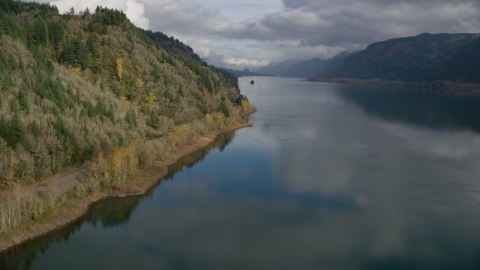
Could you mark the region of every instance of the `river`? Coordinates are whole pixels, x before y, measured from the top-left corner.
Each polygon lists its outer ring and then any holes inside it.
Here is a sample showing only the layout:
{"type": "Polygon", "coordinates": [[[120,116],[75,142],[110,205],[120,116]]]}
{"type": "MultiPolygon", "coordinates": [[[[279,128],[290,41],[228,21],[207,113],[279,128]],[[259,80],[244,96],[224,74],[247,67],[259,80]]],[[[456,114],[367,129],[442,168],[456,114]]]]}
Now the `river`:
{"type": "Polygon", "coordinates": [[[248,119],[253,127],[222,135],[212,146],[187,157],[171,167],[171,174],[146,195],[105,200],[96,204],[82,220],[68,227],[26,243],[0,255],[0,269],[346,269],[480,269],[480,98],[437,91],[381,86],[309,82],[299,79],[263,77],[240,77],[240,89],[259,110],[248,119]]]}

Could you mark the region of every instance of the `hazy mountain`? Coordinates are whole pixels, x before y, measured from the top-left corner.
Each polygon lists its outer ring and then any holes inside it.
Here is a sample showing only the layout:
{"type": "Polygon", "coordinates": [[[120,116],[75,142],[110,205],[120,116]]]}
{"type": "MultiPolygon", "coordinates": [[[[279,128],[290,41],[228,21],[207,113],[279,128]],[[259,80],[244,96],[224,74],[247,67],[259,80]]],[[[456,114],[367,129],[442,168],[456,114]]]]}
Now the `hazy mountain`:
{"type": "Polygon", "coordinates": [[[285,73],[291,65],[301,62],[303,60],[295,59],[289,59],[279,63],[271,64],[264,67],[258,68],[255,72],[267,74],[280,75],[284,75],[285,73]]]}
{"type": "Polygon", "coordinates": [[[283,75],[285,76],[298,77],[306,77],[320,75],[325,68],[331,63],[332,59],[331,59],[312,58],[314,59],[312,59],[291,65],[285,72],[283,75]]]}
{"type": "Polygon", "coordinates": [[[308,60],[289,59],[277,64],[271,64],[265,67],[260,68],[255,71],[258,72],[271,74],[283,76],[298,77],[302,77],[317,76],[326,75],[338,69],[342,65],[344,60],[348,57],[354,54],[356,52],[349,52],[345,51],[340,53],[331,59],[327,59],[315,58],[308,60]]]}
{"type": "Polygon", "coordinates": [[[245,68],[244,70],[237,70],[225,68],[218,68],[220,69],[232,74],[233,74],[238,77],[249,76],[275,76],[271,74],[269,74],[259,73],[250,71],[250,70],[245,68]]]}
{"type": "Polygon", "coordinates": [[[342,51],[344,52],[341,52],[331,59],[330,63],[317,75],[327,75],[337,70],[342,66],[345,59],[358,52],[359,51],[350,52],[346,51],[342,51]]]}
{"type": "MultiPolygon", "coordinates": [[[[457,79],[462,75],[462,71],[478,68],[478,34],[422,34],[417,36],[393,39],[375,43],[370,45],[364,50],[354,54],[344,60],[343,65],[336,71],[330,75],[334,77],[365,78],[375,78],[401,80],[423,79],[428,77],[435,78],[444,78],[457,79]],[[433,74],[439,70],[443,73],[433,74]]],[[[467,74],[476,74],[475,70],[467,74]]]]}

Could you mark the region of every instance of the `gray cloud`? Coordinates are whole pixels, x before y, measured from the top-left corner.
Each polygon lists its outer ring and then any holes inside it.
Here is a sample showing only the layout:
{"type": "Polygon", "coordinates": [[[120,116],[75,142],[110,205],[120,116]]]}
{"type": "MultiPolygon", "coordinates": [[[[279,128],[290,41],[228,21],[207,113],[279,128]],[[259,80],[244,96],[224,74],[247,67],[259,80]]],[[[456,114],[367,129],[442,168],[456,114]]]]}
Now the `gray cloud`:
{"type": "MultiPolygon", "coordinates": [[[[226,58],[235,58],[235,62],[251,63],[274,59],[279,60],[293,57],[330,57],[341,51],[362,49],[371,43],[391,38],[414,35],[426,32],[439,33],[480,32],[480,0],[406,0],[402,1],[382,0],[283,0],[284,8],[267,14],[242,21],[234,21],[223,14],[220,9],[203,7],[195,2],[186,0],[135,0],[112,1],[88,0],[84,1],[74,0],[59,0],[51,3],[64,7],[70,6],[79,7],[94,5],[101,5],[123,9],[131,20],[139,26],[173,35],[190,45],[204,57],[208,56],[211,51],[215,51],[226,58]],[[247,40],[256,42],[262,50],[244,47],[234,42],[247,40]],[[236,45],[237,49],[234,53],[227,50],[226,43],[236,45]],[[241,61],[236,58],[247,60],[241,61]]],[[[233,1],[231,6],[241,5],[237,2],[233,1]]]]}
{"type": "MultiPolygon", "coordinates": [[[[97,6],[105,6],[116,9],[123,10],[132,23],[144,29],[149,29],[149,20],[144,16],[145,8],[143,4],[138,2],[135,0],[120,0],[122,1],[114,0],[84,0],[80,1],[76,0],[58,0],[56,1],[50,1],[52,5],[56,5],[61,13],[67,12],[72,7],[77,11],[84,10],[88,8],[93,11],[97,6]]],[[[42,2],[49,2],[49,1],[41,1],[42,2]]]]}
{"type": "Polygon", "coordinates": [[[416,0],[396,1],[365,0],[361,1],[347,0],[283,0],[285,8],[279,11],[267,14],[260,18],[253,18],[240,22],[234,22],[225,17],[218,9],[204,9],[200,6],[192,2],[172,0],[158,2],[147,1],[147,14],[152,22],[152,28],[176,34],[199,36],[210,39],[254,40],[262,43],[265,50],[274,49],[286,56],[297,53],[301,54],[307,48],[314,48],[308,53],[312,55],[329,57],[343,50],[354,50],[361,49],[371,43],[391,38],[414,35],[426,32],[434,33],[479,32],[480,26],[480,15],[479,0],[459,0],[454,2],[446,0],[433,1],[429,0],[421,1],[416,0]]]}
{"type": "Polygon", "coordinates": [[[350,0],[282,0],[285,7],[290,8],[297,8],[316,9],[320,9],[329,8],[333,6],[348,5],[363,3],[372,4],[384,7],[392,5],[392,4],[405,3],[424,6],[428,5],[449,4],[447,3],[454,4],[467,3],[474,3],[479,4],[474,1],[468,0],[455,0],[455,3],[450,0],[405,0],[401,1],[393,0],[364,0],[360,1],[350,0]]]}
{"type": "Polygon", "coordinates": [[[232,25],[222,33],[230,38],[250,38],[262,41],[281,40],[298,40],[303,41],[309,46],[342,46],[347,48],[362,45],[389,38],[419,34],[423,32],[437,33],[442,32],[478,32],[480,28],[480,12],[477,1],[460,0],[453,3],[449,1],[413,1],[391,2],[368,0],[359,2],[350,0],[334,1],[283,0],[287,9],[279,12],[267,15],[263,18],[251,20],[232,25]]]}

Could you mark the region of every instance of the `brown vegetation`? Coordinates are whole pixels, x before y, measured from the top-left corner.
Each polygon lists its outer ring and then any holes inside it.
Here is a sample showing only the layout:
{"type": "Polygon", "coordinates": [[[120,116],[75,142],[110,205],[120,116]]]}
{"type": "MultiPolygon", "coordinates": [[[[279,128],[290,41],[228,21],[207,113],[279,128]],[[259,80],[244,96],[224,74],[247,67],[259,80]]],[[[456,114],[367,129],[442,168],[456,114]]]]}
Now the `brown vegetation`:
{"type": "MultiPolygon", "coordinates": [[[[236,127],[242,113],[250,108],[234,83],[239,82],[224,72],[208,66],[196,57],[176,54],[160,44],[130,23],[123,12],[99,7],[92,13],[87,10],[77,14],[73,11],[62,15],[51,5],[8,0],[4,0],[0,6],[0,90],[0,231],[2,246],[13,244],[12,239],[26,229],[39,232],[35,224],[42,224],[52,216],[78,217],[76,210],[68,213],[63,212],[75,202],[81,207],[98,198],[111,195],[136,193],[142,190],[142,182],[133,181],[139,174],[157,167],[185,145],[195,146],[197,138],[208,135],[214,130],[223,130],[236,127]],[[78,168],[90,164],[91,173],[73,191],[65,193],[63,189],[51,184],[39,194],[31,192],[31,187],[56,175],[78,168]]],[[[170,41],[171,46],[180,45],[179,41],[170,41]]]]}
{"type": "MultiPolygon", "coordinates": [[[[9,198],[1,207],[5,207],[0,222],[11,222],[11,227],[4,225],[5,230],[0,235],[0,252],[28,240],[67,225],[85,214],[91,204],[103,198],[110,197],[121,197],[142,194],[158,183],[168,172],[168,166],[174,163],[187,154],[194,152],[210,144],[219,134],[250,126],[240,121],[232,126],[210,131],[191,140],[189,144],[172,146],[170,150],[161,146],[168,140],[157,140],[138,145],[136,149],[139,162],[137,168],[130,167],[128,153],[117,153],[108,158],[100,157],[98,162],[93,165],[91,174],[87,176],[85,180],[72,191],[62,195],[54,188],[50,189],[41,196],[32,201],[32,196],[26,200],[20,188],[16,189],[15,196],[9,198]],[[110,176],[116,169],[120,178],[132,170],[138,170],[124,180],[110,176]],[[143,159],[143,169],[138,169],[143,159]],[[120,162],[123,166],[116,167],[120,162]]],[[[253,106],[247,113],[257,111],[253,106]]],[[[131,147],[131,152],[135,148],[131,147]]]]}

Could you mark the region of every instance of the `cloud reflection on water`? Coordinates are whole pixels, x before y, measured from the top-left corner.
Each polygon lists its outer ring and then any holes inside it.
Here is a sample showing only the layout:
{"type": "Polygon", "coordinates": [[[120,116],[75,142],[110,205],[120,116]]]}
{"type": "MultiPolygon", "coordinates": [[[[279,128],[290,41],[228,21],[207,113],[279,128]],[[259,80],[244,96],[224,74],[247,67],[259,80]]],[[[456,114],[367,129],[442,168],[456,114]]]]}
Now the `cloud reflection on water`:
{"type": "MultiPolygon", "coordinates": [[[[421,107],[414,108],[418,116],[409,116],[409,107],[402,103],[390,108],[377,92],[375,102],[355,93],[368,90],[333,84],[311,84],[294,79],[257,78],[258,83],[271,86],[262,88],[262,92],[242,91],[261,109],[250,118],[254,128],[237,131],[234,141],[221,152],[215,151],[189,162],[188,168],[176,168],[177,174],[157,188],[127,215],[127,219],[111,226],[91,226],[89,221],[66,241],[50,244],[38,258],[33,268],[43,269],[53,265],[70,269],[101,268],[230,269],[386,269],[390,268],[425,269],[479,268],[480,240],[480,199],[479,174],[480,152],[476,127],[476,116],[472,116],[470,126],[466,120],[450,123],[437,116],[431,123],[421,114],[421,107]]],[[[102,210],[97,220],[106,220],[114,214],[102,210]]],[[[457,115],[453,110],[442,115],[457,115]]]]}

